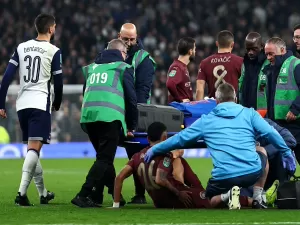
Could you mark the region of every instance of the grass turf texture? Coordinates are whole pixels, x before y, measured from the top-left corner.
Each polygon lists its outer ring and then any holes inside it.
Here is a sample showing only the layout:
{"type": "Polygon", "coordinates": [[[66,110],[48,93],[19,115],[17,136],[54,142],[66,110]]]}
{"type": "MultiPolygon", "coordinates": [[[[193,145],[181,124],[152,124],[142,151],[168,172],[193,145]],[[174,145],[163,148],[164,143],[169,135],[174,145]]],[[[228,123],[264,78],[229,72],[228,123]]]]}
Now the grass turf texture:
{"type": "MultiPolygon", "coordinates": [[[[0,160],[0,224],[96,224],[181,224],[251,224],[300,224],[295,222],[300,221],[300,211],[296,210],[278,210],[274,209],[254,211],[250,209],[246,209],[238,211],[220,210],[166,210],[156,209],[152,206],[151,201],[148,196],[148,204],[143,206],[135,205],[127,205],[121,209],[112,209],[106,208],[112,205],[112,201],[111,196],[107,194],[107,188],[105,191],[104,207],[100,208],[85,209],[77,208],[69,202],[79,190],[93,161],[89,159],[73,159],[71,160],[42,160],[42,165],[44,169],[44,175],[46,187],[50,190],[55,192],[56,196],[54,200],[48,205],[40,205],[37,191],[33,182],[30,186],[28,194],[30,201],[36,205],[32,207],[20,207],[14,205],[14,199],[18,190],[20,179],[23,160],[0,160]]],[[[209,177],[212,166],[210,159],[188,159],[190,165],[205,185],[209,177]]],[[[126,181],[123,187],[123,195],[128,202],[134,193],[133,179],[129,177],[126,181]]],[[[127,159],[116,159],[115,162],[117,174],[126,163],[127,159]]]]}

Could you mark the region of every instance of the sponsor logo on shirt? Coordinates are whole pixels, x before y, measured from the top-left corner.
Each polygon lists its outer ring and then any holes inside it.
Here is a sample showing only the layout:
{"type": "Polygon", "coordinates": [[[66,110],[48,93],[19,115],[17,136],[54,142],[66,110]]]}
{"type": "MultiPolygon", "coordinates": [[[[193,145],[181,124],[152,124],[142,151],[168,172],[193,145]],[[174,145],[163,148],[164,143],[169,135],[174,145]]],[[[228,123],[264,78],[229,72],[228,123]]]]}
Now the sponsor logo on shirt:
{"type": "Polygon", "coordinates": [[[174,77],[175,76],[177,71],[175,70],[171,70],[169,74],[167,75],[170,77],[174,77]]]}
{"type": "Polygon", "coordinates": [[[171,161],[169,157],[165,157],[163,163],[164,167],[168,168],[170,165],[171,161]]]}

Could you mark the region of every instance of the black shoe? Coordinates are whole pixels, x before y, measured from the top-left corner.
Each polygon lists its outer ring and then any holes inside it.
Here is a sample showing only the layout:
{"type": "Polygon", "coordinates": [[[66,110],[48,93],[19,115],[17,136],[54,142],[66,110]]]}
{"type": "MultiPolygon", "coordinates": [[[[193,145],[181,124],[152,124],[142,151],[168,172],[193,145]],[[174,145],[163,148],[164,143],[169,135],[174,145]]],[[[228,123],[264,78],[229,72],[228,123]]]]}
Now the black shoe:
{"type": "Polygon", "coordinates": [[[121,206],[125,206],[126,202],[126,201],[121,194],[120,205],[121,206]]]}
{"type": "Polygon", "coordinates": [[[90,199],[92,199],[93,202],[99,205],[102,205],[103,204],[103,200],[104,196],[103,193],[104,189],[104,185],[99,186],[97,187],[99,188],[93,187],[90,197],[89,195],[90,199]]]}
{"type": "Polygon", "coordinates": [[[48,204],[49,202],[50,201],[54,199],[55,195],[53,192],[47,191],[47,196],[46,197],[42,196],[40,198],[40,204],[48,204]]]}
{"type": "Polygon", "coordinates": [[[76,197],[71,200],[71,203],[77,206],[82,208],[97,207],[102,207],[98,205],[94,202],[88,197],[82,197],[77,195],[76,197]]]}
{"type": "Polygon", "coordinates": [[[97,193],[93,191],[93,193],[89,196],[92,201],[96,204],[98,205],[102,205],[103,203],[103,196],[104,198],[103,194],[95,194],[97,193]]]}
{"type": "Polygon", "coordinates": [[[31,204],[27,196],[28,195],[21,196],[20,192],[18,192],[18,194],[15,199],[15,204],[21,206],[33,206],[33,204],[31,204]]]}
{"type": "Polygon", "coordinates": [[[147,204],[145,196],[139,196],[137,195],[133,197],[130,202],[127,203],[129,204],[147,204]]]}
{"type": "Polygon", "coordinates": [[[252,208],[255,209],[267,209],[267,207],[266,203],[262,202],[264,201],[260,202],[256,200],[253,200],[252,204],[252,208]]]}

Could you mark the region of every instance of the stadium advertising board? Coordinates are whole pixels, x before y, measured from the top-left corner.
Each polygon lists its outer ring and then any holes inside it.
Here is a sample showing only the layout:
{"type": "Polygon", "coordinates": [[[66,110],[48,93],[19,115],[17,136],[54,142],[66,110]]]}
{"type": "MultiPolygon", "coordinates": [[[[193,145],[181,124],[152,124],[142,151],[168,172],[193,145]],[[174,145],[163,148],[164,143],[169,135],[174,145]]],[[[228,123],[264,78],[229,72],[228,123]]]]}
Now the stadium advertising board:
{"type": "MultiPolygon", "coordinates": [[[[79,142],[77,143],[59,143],[47,145],[43,146],[40,157],[47,159],[54,158],[52,159],[75,158],[95,158],[95,152],[91,144],[87,142],[79,142]]],[[[5,145],[0,145],[0,159],[12,159],[23,158],[26,154],[27,146],[23,144],[9,144],[5,145]]],[[[209,153],[208,153],[207,149],[189,149],[185,151],[184,157],[189,158],[205,158],[209,157],[209,153]]],[[[127,155],[125,149],[119,146],[116,153],[116,158],[127,158],[127,155]]]]}

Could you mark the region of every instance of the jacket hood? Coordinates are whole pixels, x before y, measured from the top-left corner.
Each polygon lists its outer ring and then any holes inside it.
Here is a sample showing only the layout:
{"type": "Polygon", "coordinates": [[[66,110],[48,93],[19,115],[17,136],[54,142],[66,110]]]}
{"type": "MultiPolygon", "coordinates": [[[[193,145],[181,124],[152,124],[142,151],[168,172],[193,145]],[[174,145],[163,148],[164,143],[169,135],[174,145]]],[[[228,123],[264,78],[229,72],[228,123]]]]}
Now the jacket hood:
{"type": "Polygon", "coordinates": [[[119,61],[124,61],[124,60],[120,51],[118,50],[114,50],[115,49],[111,50],[104,50],[99,53],[96,58],[95,63],[99,64],[103,64],[108,63],[119,61]]]}
{"type": "Polygon", "coordinates": [[[225,103],[220,103],[213,109],[211,113],[216,116],[225,118],[232,119],[236,117],[243,111],[244,107],[240,105],[233,102],[223,102],[225,103]]]}
{"type": "Polygon", "coordinates": [[[293,56],[293,52],[289,50],[285,53],[287,54],[276,56],[275,57],[275,66],[277,67],[281,67],[284,61],[291,56],[293,56]]]}

